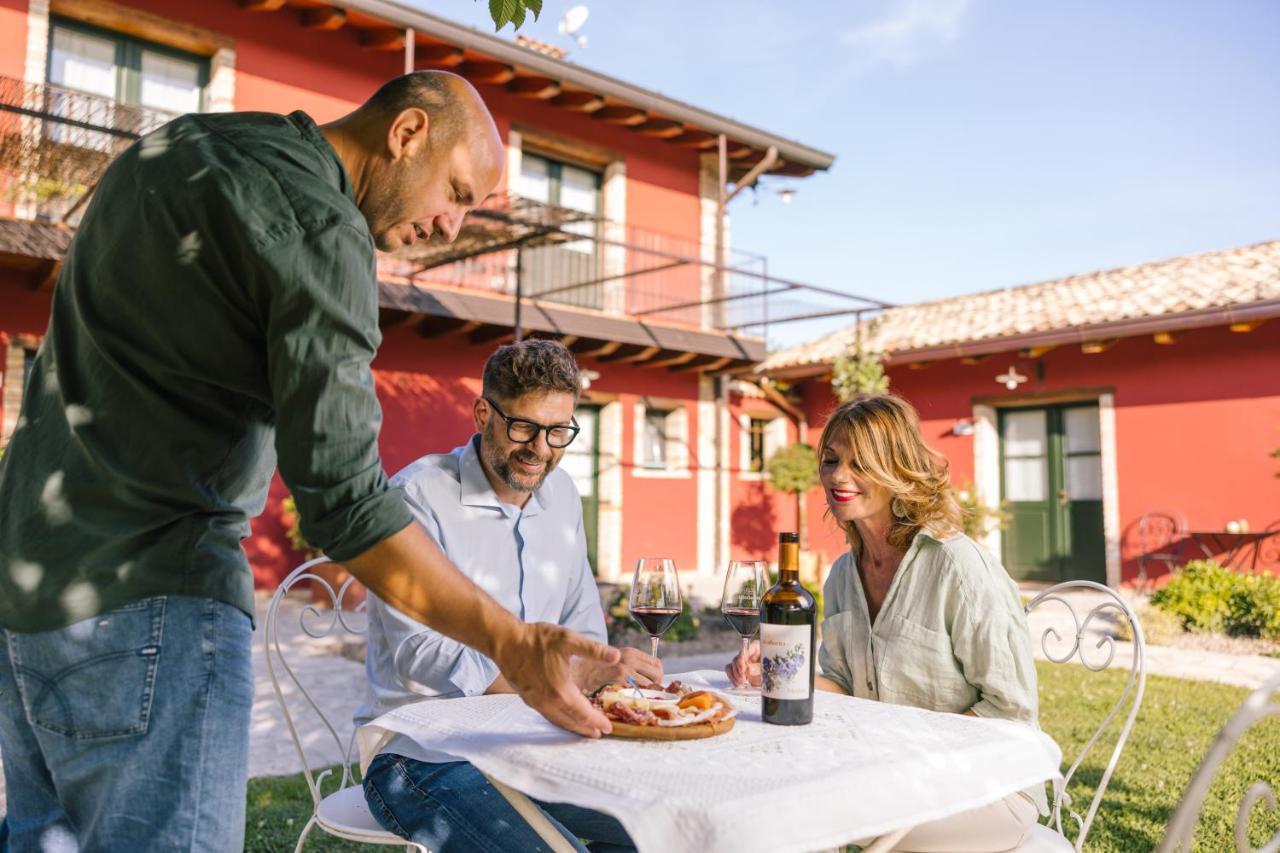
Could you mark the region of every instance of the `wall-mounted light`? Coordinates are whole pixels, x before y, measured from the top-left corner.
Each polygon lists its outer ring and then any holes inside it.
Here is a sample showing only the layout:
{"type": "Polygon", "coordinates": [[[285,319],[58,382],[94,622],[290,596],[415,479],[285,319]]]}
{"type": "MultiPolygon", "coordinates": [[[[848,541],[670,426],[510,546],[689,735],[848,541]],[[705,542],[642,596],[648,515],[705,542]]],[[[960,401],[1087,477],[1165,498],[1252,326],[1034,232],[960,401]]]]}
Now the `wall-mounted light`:
{"type": "Polygon", "coordinates": [[[995,377],[996,381],[1001,383],[1009,390],[1016,390],[1019,385],[1028,381],[1028,377],[1017,372],[1016,367],[1012,364],[1008,371],[995,377]]]}
{"type": "Polygon", "coordinates": [[[591,386],[592,382],[600,378],[599,372],[592,370],[580,370],[580,386],[583,391],[588,390],[591,386]]]}
{"type": "Polygon", "coordinates": [[[955,422],[951,430],[951,434],[955,436],[968,436],[973,435],[975,430],[974,425],[970,419],[961,418],[955,422]]]}
{"type": "Polygon", "coordinates": [[[784,204],[790,204],[795,194],[795,190],[789,187],[778,190],[778,194],[784,204]]]}

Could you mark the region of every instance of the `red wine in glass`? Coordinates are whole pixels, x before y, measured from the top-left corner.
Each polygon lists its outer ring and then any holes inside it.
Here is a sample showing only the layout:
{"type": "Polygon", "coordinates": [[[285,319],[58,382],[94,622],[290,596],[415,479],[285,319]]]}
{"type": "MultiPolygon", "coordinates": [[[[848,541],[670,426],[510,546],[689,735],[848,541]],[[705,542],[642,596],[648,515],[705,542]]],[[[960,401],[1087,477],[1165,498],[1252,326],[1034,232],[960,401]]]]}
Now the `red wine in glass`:
{"type": "MultiPolygon", "coordinates": [[[[761,614],[760,603],[766,589],[767,565],[761,560],[735,560],[730,563],[727,570],[721,604],[722,614],[739,635],[741,639],[740,657],[745,661],[748,656],[751,639],[758,635],[761,614]]],[[[735,693],[756,693],[748,684],[735,684],[735,693]]]]}
{"type": "Polygon", "coordinates": [[[745,641],[758,637],[760,617],[760,612],[758,608],[735,608],[723,608],[722,613],[733,628],[745,641]]]}
{"type": "Polygon", "coordinates": [[[641,558],[637,563],[629,600],[629,612],[648,634],[651,642],[651,655],[657,657],[659,639],[682,612],[682,601],[678,577],[674,561],[669,558],[641,558]]]}

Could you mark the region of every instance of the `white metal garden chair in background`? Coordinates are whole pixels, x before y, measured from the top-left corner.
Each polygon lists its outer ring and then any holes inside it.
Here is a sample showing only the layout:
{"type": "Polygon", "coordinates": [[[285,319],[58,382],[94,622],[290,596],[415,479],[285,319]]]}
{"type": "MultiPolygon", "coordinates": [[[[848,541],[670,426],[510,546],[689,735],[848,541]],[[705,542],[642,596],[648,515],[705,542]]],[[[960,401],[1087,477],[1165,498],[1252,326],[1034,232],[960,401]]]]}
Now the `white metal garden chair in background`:
{"type": "Polygon", "coordinates": [[[299,628],[315,641],[345,634],[363,636],[368,629],[362,604],[343,610],[344,599],[356,580],[349,577],[336,591],[328,581],[311,570],[317,565],[328,562],[324,557],[300,565],[288,575],[275,591],[267,613],[265,643],[267,666],[274,691],[303,770],[313,801],[313,812],[298,838],[295,853],[301,850],[313,827],[318,826],[327,833],[348,840],[378,845],[392,845],[427,853],[427,848],[406,841],[381,827],[368,809],[360,781],[351,771],[353,737],[344,743],[331,721],[290,665],[280,640],[279,609],[286,593],[296,585],[309,583],[327,593],[330,604],[328,612],[308,603],[299,615],[299,628]],[[337,789],[326,795],[321,786],[333,770],[328,768],[317,773],[313,772],[281,684],[282,676],[290,681],[310,713],[314,715],[332,740],[327,764],[340,764],[341,770],[337,789]]]}
{"type": "MultiPolygon", "coordinates": [[[[1157,853],[1180,853],[1191,850],[1194,833],[1206,796],[1217,772],[1224,763],[1236,743],[1256,724],[1269,717],[1280,717],[1280,675],[1276,675],[1253,692],[1221,730],[1197,769],[1173,814],[1157,853]]],[[[1276,789],[1272,787],[1272,782],[1280,782],[1280,761],[1273,765],[1274,777],[1270,780],[1258,780],[1248,788],[1238,808],[1233,832],[1236,849],[1241,853],[1277,853],[1280,849],[1280,830],[1256,852],[1250,845],[1247,835],[1249,817],[1256,803],[1261,800],[1274,810],[1277,806],[1276,789]]]]}
{"type": "MultiPolygon", "coordinates": [[[[304,606],[299,617],[299,626],[305,635],[317,641],[344,635],[364,636],[367,632],[367,619],[363,602],[344,609],[345,598],[357,581],[348,577],[336,591],[326,579],[311,570],[316,566],[330,561],[322,557],[297,566],[281,583],[274,594],[267,613],[265,642],[267,665],[273,688],[300,762],[313,800],[313,813],[298,838],[295,853],[300,852],[312,828],[317,826],[329,834],[348,840],[378,845],[399,846],[422,853],[430,853],[426,847],[405,840],[381,828],[367,807],[360,779],[352,771],[354,731],[345,743],[329,718],[288,662],[280,639],[279,610],[286,593],[295,586],[306,583],[317,585],[327,596],[331,608],[326,611],[312,604],[304,606]],[[326,795],[321,785],[333,771],[327,768],[317,773],[313,772],[288,701],[281,686],[281,677],[287,678],[296,689],[300,700],[326,731],[327,764],[338,764],[341,768],[337,789],[326,795]]],[[[555,853],[572,853],[573,848],[538,807],[523,794],[504,785],[491,777],[486,777],[555,853]]]]}
{"type": "MultiPolygon", "coordinates": [[[[1128,679],[1117,701],[1061,779],[1057,780],[1051,808],[1051,826],[1035,825],[1028,837],[1017,849],[1020,853],[1056,853],[1060,851],[1081,851],[1105,792],[1140,708],[1146,683],[1145,642],[1140,623],[1125,600],[1111,588],[1090,581],[1068,581],[1040,592],[1025,608],[1029,615],[1045,604],[1061,605],[1070,619],[1072,636],[1066,636],[1055,626],[1047,627],[1038,639],[1045,658],[1057,664],[1077,660],[1092,672],[1108,669],[1116,655],[1116,640],[1109,634],[1091,636],[1088,629],[1101,617],[1122,619],[1130,626],[1133,639],[1133,655],[1128,679]],[[1128,709],[1106,766],[1084,817],[1071,809],[1072,802],[1068,792],[1080,765],[1127,707],[1128,709]],[[1093,606],[1082,618],[1066,596],[1072,592],[1090,591],[1104,596],[1104,601],[1093,606]],[[1076,823],[1077,833],[1074,842],[1068,839],[1063,824],[1064,811],[1076,823]]],[[[1041,708],[1041,716],[1052,715],[1052,708],[1041,708]]]]}

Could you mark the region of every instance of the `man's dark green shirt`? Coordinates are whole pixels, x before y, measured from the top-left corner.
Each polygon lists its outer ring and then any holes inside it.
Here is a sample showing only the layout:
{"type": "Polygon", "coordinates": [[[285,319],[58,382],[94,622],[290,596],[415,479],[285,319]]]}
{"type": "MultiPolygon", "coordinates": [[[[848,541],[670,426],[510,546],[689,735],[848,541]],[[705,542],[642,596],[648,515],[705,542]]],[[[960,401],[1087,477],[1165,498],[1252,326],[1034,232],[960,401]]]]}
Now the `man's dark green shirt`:
{"type": "Polygon", "coordinates": [[[183,116],[137,142],[106,170],[70,248],[55,289],[50,323],[29,377],[18,425],[0,463],[0,625],[24,633],[57,628],[148,596],[166,594],[210,597],[253,613],[253,579],[241,542],[263,505],[276,464],[297,503],[307,541],[337,560],[353,557],[412,522],[398,490],[389,489],[376,446],[381,417],[369,365],[380,342],[374,244],[341,161],[310,118],[299,112],[287,116],[254,113],[183,116]]]}

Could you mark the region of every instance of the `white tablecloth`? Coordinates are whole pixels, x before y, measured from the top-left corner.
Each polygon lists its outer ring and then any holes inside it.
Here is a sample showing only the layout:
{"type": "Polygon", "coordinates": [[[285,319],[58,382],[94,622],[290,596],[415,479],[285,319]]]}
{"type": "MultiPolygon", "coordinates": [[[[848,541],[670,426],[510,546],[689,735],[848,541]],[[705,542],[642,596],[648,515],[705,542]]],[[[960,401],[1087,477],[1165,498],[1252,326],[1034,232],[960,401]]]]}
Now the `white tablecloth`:
{"type": "MultiPolygon", "coordinates": [[[[486,774],[538,800],[573,803],[618,817],[641,851],[719,851],[779,853],[829,848],[983,805],[1056,775],[1062,755],[1051,738],[1025,725],[921,710],[818,692],[811,725],[785,728],[762,723],[759,699],[731,696],[739,711],[735,728],[726,735],[688,742],[648,742],[609,738],[588,741],[555,728],[511,694],[419,702],[390,712],[357,731],[363,768],[395,733],[410,736],[424,746],[470,762],[486,774]]],[[[671,675],[687,683],[723,689],[729,685],[721,673],[671,675]]]]}

